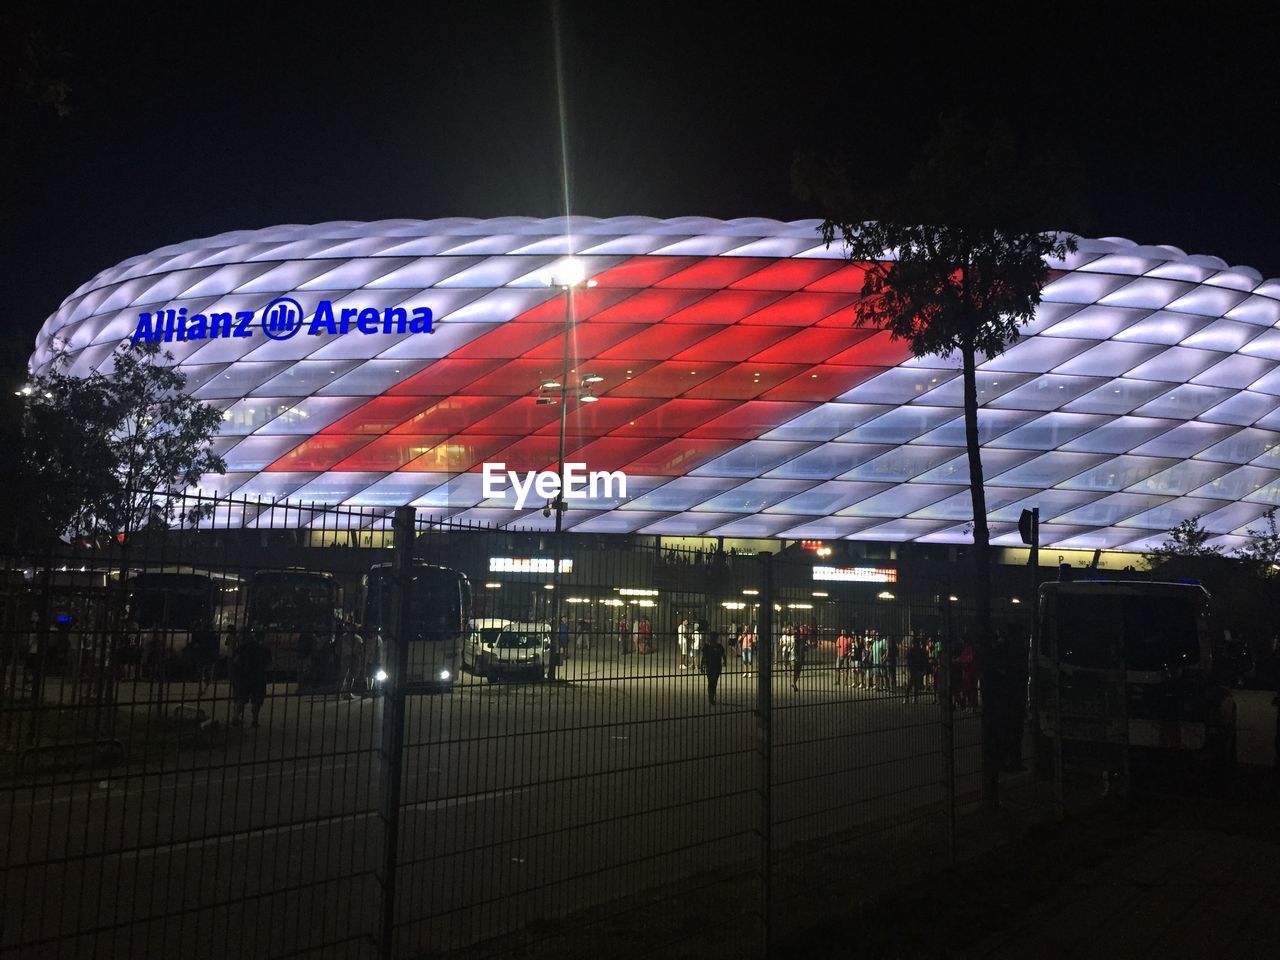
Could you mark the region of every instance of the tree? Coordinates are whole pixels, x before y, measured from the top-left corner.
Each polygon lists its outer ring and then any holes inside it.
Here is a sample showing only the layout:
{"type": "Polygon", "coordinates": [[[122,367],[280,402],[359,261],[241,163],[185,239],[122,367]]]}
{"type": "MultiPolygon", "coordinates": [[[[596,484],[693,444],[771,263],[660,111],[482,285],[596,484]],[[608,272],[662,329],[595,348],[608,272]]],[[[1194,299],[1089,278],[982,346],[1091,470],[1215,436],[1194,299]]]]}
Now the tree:
{"type": "Polygon", "coordinates": [[[1250,540],[1236,551],[1236,556],[1250,564],[1262,579],[1272,580],[1280,569],[1280,527],[1277,522],[1275,507],[1267,510],[1263,515],[1264,526],[1259,528],[1247,528],[1246,534],[1250,540]]]}
{"type": "Polygon", "coordinates": [[[976,374],[977,356],[995,357],[1018,339],[1020,327],[1033,318],[1044,286],[1051,278],[1049,262],[1077,249],[1074,235],[1044,232],[1042,221],[1055,188],[1052,165],[1045,161],[1027,162],[1019,157],[1011,131],[999,123],[983,130],[960,117],[945,118],[902,183],[887,188],[872,182],[855,182],[844,165],[821,158],[800,158],[794,171],[800,192],[818,200],[826,216],[820,232],[828,245],[839,239],[848,258],[867,270],[861,299],[855,307],[856,323],[887,330],[893,339],[905,341],[916,357],[959,355],[963,385],[963,411],[973,522],[977,634],[984,671],[983,767],[984,799],[990,808],[998,805],[999,674],[992,661],[990,544],[980,444],[976,374]]]}
{"type": "Polygon", "coordinates": [[[1148,565],[1154,568],[1174,560],[1192,558],[1223,557],[1222,550],[1208,543],[1214,535],[1203,528],[1198,515],[1182,521],[1169,531],[1168,539],[1144,555],[1148,565]]]}
{"type": "Polygon", "coordinates": [[[195,484],[203,473],[224,471],[225,462],[208,448],[222,421],[222,413],[185,393],[186,375],[172,365],[173,357],[155,344],[127,342],[114,352],[112,372],[78,377],[65,373],[65,361],[56,362],[48,373],[34,377],[19,393],[26,399],[23,420],[23,445],[27,476],[24,486],[41,491],[34,510],[40,529],[57,534],[129,536],[153,523],[167,524],[176,517],[174,492],[195,484]]]}

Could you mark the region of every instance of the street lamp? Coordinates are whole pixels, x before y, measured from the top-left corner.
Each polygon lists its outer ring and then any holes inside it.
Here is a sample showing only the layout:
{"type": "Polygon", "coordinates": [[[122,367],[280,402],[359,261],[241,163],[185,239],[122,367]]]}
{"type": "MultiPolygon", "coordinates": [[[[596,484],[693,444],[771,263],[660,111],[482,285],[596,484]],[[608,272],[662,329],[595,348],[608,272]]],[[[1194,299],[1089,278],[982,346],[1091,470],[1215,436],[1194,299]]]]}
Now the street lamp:
{"type": "MultiPolygon", "coordinates": [[[[570,256],[557,265],[556,271],[549,279],[549,284],[563,290],[565,301],[562,371],[559,381],[546,380],[540,388],[539,403],[554,403],[556,398],[540,393],[545,389],[559,389],[559,400],[560,406],[557,466],[558,487],[556,497],[552,504],[556,514],[555,531],[558,539],[562,531],[563,513],[566,508],[564,471],[569,373],[569,347],[573,322],[573,298],[575,290],[585,287],[589,288],[597,285],[595,280],[586,278],[586,270],[583,263],[570,256]]],[[[589,395],[589,385],[602,381],[601,377],[590,375],[582,378],[577,391],[580,399],[589,395]]],[[[555,573],[559,573],[559,558],[557,558],[555,573]]]]}
{"type": "MultiPolygon", "coordinates": [[[[559,590],[563,555],[563,514],[567,506],[565,496],[565,453],[569,376],[569,348],[574,316],[573,299],[575,291],[583,287],[594,287],[597,281],[586,278],[586,267],[575,258],[569,257],[559,263],[549,279],[550,285],[563,291],[565,300],[562,369],[558,383],[552,380],[546,381],[540,389],[539,403],[556,401],[551,396],[542,394],[543,390],[559,389],[559,423],[557,465],[558,486],[555,499],[551,505],[555,512],[553,583],[552,650],[550,679],[555,679],[555,669],[559,662],[561,639],[559,628],[561,596],[563,591],[559,590]]],[[[579,400],[591,395],[590,386],[602,379],[593,375],[582,377],[577,390],[579,400]]]]}

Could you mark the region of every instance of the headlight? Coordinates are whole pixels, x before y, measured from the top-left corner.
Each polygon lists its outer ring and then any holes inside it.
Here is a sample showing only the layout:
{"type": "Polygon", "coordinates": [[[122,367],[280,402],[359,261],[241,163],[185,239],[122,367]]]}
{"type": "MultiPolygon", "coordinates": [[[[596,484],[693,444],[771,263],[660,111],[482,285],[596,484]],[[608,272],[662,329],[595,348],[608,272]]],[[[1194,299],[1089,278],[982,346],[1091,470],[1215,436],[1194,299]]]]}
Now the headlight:
{"type": "Polygon", "coordinates": [[[377,683],[384,683],[388,680],[388,675],[386,671],[380,668],[375,674],[374,678],[377,683]]]}
{"type": "Polygon", "coordinates": [[[450,678],[451,674],[449,670],[445,669],[440,672],[440,680],[447,680],[450,678]]]}

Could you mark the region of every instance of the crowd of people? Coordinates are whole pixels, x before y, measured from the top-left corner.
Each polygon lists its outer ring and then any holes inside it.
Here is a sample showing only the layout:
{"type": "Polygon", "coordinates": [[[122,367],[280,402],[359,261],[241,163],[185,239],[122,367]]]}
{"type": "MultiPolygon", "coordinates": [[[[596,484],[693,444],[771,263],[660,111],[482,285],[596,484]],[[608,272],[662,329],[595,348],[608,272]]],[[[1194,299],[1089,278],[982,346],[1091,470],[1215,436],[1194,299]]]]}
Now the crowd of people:
{"type": "MultiPolygon", "coordinates": [[[[790,674],[792,690],[798,690],[806,673],[818,674],[821,683],[828,680],[837,687],[901,697],[906,703],[937,702],[948,688],[956,710],[976,710],[980,704],[980,667],[977,648],[966,633],[954,643],[947,678],[942,675],[947,666],[943,637],[924,633],[901,636],[886,635],[873,628],[861,631],[842,628],[833,641],[834,661],[813,655],[820,647],[818,630],[815,625],[786,623],[778,630],[772,653],[774,670],[790,674]]],[[[714,664],[717,677],[738,662],[744,675],[758,670],[760,640],[756,624],[733,623],[723,635],[707,630],[704,621],[681,617],[674,632],[677,670],[708,673],[708,661],[714,664]],[[713,637],[717,649],[707,654],[713,637]]]]}

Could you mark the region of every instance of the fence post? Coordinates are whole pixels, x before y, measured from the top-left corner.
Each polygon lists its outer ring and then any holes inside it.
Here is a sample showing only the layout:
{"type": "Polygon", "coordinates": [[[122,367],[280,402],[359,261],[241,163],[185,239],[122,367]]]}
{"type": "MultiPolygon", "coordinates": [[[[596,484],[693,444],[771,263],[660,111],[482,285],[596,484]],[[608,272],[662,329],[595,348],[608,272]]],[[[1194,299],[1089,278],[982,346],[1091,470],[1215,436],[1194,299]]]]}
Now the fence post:
{"type": "Polygon", "coordinates": [[[949,862],[956,863],[956,787],[954,709],[952,682],[953,645],[954,641],[951,600],[947,595],[946,639],[942,646],[940,677],[943,689],[938,693],[942,712],[944,751],[947,767],[946,800],[947,832],[947,845],[949,862]]]}
{"type": "Polygon", "coordinates": [[[772,766],[772,695],[771,678],[774,640],[773,625],[772,553],[759,553],[761,585],[755,652],[757,670],[756,727],[758,782],[760,798],[760,913],[763,930],[764,958],[771,957],[773,938],[773,913],[772,812],[771,808],[772,766]]]}
{"type": "Polygon", "coordinates": [[[385,665],[388,675],[384,690],[380,753],[381,779],[380,814],[383,843],[381,871],[381,900],[377,936],[379,957],[388,960],[393,956],[394,928],[395,921],[405,713],[405,681],[408,664],[408,645],[406,640],[412,579],[412,560],[416,510],[410,506],[396,508],[393,523],[393,560],[390,629],[388,637],[384,637],[385,665]]]}

